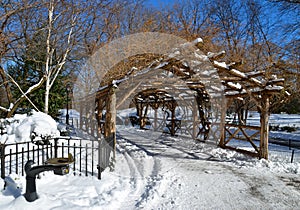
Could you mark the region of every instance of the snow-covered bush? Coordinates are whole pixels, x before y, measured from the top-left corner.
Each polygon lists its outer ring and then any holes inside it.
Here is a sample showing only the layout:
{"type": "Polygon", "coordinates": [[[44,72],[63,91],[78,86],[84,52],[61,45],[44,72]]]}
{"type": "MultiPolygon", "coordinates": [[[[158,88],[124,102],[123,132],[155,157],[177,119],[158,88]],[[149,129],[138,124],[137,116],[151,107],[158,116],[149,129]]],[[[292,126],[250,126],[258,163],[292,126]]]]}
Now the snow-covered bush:
{"type": "Polygon", "coordinates": [[[10,143],[26,141],[32,140],[33,141],[37,141],[42,144],[50,138],[61,135],[57,127],[57,122],[50,116],[44,113],[40,112],[33,111],[28,114],[16,115],[12,118],[6,119],[6,134],[2,135],[0,141],[3,143],[10,143]]]}

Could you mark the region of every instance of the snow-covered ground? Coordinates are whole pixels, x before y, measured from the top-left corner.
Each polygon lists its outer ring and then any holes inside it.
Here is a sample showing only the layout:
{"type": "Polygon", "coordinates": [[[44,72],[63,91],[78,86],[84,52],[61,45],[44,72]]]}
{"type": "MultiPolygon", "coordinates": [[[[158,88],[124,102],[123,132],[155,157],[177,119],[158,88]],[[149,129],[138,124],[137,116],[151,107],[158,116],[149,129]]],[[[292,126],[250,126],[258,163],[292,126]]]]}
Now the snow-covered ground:
{"type": "Polygon", "coordinates": [[[0,197],[0,209],[111,209],[281,209],[299,209],[300,203],[300,162],[289,163],[270,151],[270,161],[259,160],[234,151],[224,150],[215,146],[212,142],[204,144],[182,136],[174,137],[157,132],[141,130],[132,127],[118,126],[118,140],[116,162],[114,171],[105,170],[100,181],[96,177],[74,176],[71,170],[69,175],[61,176],[54,175],[53,172],[43,172],[37,180],[37,192],[40,198],[31,203],[26,201],[24,197],[26,182],[25,177],[13,174],[6,178],[8,185],[3,190],[4,180],[0,179],[1,192],[0,197]]]}
{"type": "MultiPolygon", "coordinates": [[[[269,120],[270,125],[278,129],[274,131],[274,129],[270,131],[270,138],[277,138],[291,140],[300,141],[300,114],[271,114],[270,117],[270,122],[269,120]],[[293,132],[283,132],[279,130],[284,130],[284,128],[291,128],[296,130],[293,132]]],[[[248,125],[255,125],[259,126],[259,114],[256,112],[250,112],[249,115],[247,122],[248,125]]]]}

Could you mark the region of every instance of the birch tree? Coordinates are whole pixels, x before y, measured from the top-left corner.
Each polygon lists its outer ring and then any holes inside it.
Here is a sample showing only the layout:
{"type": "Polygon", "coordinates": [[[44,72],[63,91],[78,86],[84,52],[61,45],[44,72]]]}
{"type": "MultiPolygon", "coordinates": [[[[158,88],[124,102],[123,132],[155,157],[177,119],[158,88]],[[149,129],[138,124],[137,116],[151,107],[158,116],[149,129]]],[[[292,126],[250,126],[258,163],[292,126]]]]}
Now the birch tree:
{"type": "Polygon", "coordinates": [[[75,5],[69,5],[62,1],[58,1],[50,0],[48,8],[48,23],[47,28],[46,47],[45,70],[45,103],[44,112],[48,114],[49,104],[49,94],[52,87],[57,77],[66,63],[67,59],[72,48],[74,43],[74,28],[76,23],[76,19],[78,14],[76,10],[75,5]]]}

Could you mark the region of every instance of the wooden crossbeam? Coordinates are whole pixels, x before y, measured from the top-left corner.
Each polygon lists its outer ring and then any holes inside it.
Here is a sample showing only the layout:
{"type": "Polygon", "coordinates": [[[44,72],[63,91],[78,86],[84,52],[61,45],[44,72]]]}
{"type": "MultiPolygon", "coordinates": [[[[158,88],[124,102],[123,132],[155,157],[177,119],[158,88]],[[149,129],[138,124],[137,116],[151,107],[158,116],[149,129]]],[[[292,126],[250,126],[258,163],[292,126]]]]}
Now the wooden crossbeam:
{"type": "Polygon", "coordinates": [[[241,129],[241,130],[243,134],[246,138],[248,141],[257,152],[259,152],[259,150],[257,146],[256,146],[252,140],[253,139],[249,136],[247,134],[244,130],[245,129],[241,129]]]}
{"type": "Polygon", "coordinates": [[[239,77],[235,77],[233,76],[229,77],[225,76],[227,77],[221,77],[221,81],[222,80],[225,82],[232,82],[243,81],[243,79],[239,77]]]}
{"type": "Polygon", "coordinates": [[[272,86],[276,85],[280,85],[280,86],[284,85],[284,84],[285,79],[283,78],[279,78],[281,79],[276,79],[268,81],[266,85],[272,85],[272,86]]]}
{"type": "Polygon", "coordinates": [[[265,75],[265,71],[259,71],[255,72],[250,72],[246,73],[246,76],[249,78],[261,76],[265,75]]]}
{"type": "Polygon", "coordinates": [[[236,129],[234,133],[232,133],[226,126],[225,129],[230,135],[230,137],[225,141],[224,145],[225,145],[230,142],[234,137],[235,139],[236,133],[237,135],[240,130],[240,128],[236,129]]]}
{"type": "Polygon", "coordinates": [[[249,142],[256,151],[257,152],[259,152],[259,148],[254,144],[253,139],[254,138],[260,133],[260,127],[256,126],[240,125],[230,124],[226,124],[225,126],[225,130],[229,135],[229,136],[225,142],[224,145],[228,144],[232,139],[234,139],[245,140],[249,142]],[[256,130],[256,132],[250,136],[246,133],[245,129],[256,130]],[[241,131],[245,139],[243,139],[240,137],[235,136],[241,131]],[[236,128],[237,129],[233,132],[230,131],[230,127],[232,128],[236,128]]]}
{"type": "Polygon", "coordinates": [[[251,129],[252,130],[260,130],[260,127],[258,126],[244,125],[230,124],[227,123],[225,126],[232,127],[237,127],[238,129],[238,127],[251,129]]]}

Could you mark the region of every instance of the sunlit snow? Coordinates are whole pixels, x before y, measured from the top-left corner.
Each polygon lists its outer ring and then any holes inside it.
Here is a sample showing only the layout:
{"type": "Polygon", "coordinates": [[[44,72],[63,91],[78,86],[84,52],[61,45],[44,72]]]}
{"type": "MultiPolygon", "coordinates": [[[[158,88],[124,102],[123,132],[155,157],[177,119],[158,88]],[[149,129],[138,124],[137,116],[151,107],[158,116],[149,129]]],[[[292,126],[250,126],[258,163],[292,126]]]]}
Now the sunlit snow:
{"type": "MultiPolygon", "coordinates": [[[[96,177],[74,176],[72,172],[64,176],[58,176],[50,172],[43,172],[37,180],[37,190],[39,197],[35,202],[27,202],[24,197],[26,182],[24,176],[12,174],[6,178],[7,185],[4,190],[4,180],[0,179],[1,192],[0,197],[0,209],[106,209],[250,209],[298,209],[300,205],[300,166],[299,162],[290,163],[270,150],[270,160],[259,160],[234,151],[225,150],[217,147],[212,140],[205,144],[183,136],[173,137],[166,134],[120,125],[117,130],[117,158],[114,171],[105,170],[100,181],[96,177]]],[[[294,115],[295,118],[288,119],[289,115],[273,115],[271,121],[281,120],[284,124],[285,120],[296,124],[299,120],[299,115],[294,115]]],[[[248,123],[254,124],[258,123],[258,114],[252,113],[248,123]]],[[[46,116],[35,113],[34,117],[35,121],[44,120],[46,116]]],[[[16,116],[21,121],[34,121],[31,117],[16,116]]],[[[127,116],[132,110],[128,112],[118,114],[122,117],[127,116]]],[[[41,128],[45,128],[47,124],[39,124],[41,128]]]]}

